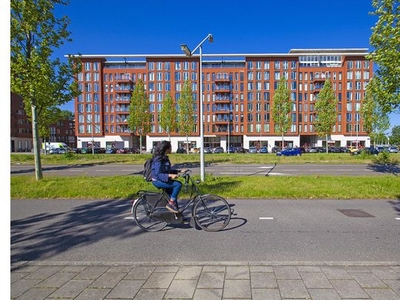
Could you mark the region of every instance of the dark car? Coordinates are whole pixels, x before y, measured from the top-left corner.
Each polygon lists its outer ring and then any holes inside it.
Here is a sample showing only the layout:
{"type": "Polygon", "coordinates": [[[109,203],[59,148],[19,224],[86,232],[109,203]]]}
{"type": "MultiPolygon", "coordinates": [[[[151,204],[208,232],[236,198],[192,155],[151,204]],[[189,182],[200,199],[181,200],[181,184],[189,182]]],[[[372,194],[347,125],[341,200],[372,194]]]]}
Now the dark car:
{"type": "Polygon", "coordinates": [[[248,151],[248,150],[242,147],[236,147],[235,150],[236,153],[247,153],[248,151]]]}
{"type": "Polygon", "coordinates": [[[377,148],[373,147],[367,147],[365,148],[360,151],[370,155],[377,155],[379,154],[379,150],[377,148]]]}
{"type": "Polygon", "coordinates": [[[298,148],[287,148],[283,150],[276,153],[277,156],[301,156],[302,154],[301,150],[298,148]]]}
{"type": "Polygon", "coordinates": [[[121,149],[117,149],[116,152],[118,154],[127,154],[128,153],[128,149],[122,148],[121,149]]]}
{"type": "Polygon", "coordinates": [[[235,153],[236,152],[234,147],[228,147],[226,152],[229,153],[235,153]]]}
{"type": "Polygon", "coordinates": [[[262,147],[261,149],[260,147],[259,153],[268,153],[268,148],[266,147],[262,147]]]}
{"type": "Polygon", "coordinates": [[[209,147],[205,147],[204,149],[204,153],[209,154],[213,153],[211,148],[209,147]]]}
{"type": "Polygon", "coordinates": [[[224,153],[224,149],[221,147],[217,147],[213,149],[213,153],[224,153]]]}
{"type": "Polygon", "coordinates": [[[276,153],[282,150],[278,147],[276,146],[275,146],[273,147],[272,147],[271,151],[272,153],[276,153]]]}
{"type": "Polygon", "coordinates": [[[176,153],[181,154],[186,154],[186,149],[185,149],[181,147],[177,149],[176,153]]]}

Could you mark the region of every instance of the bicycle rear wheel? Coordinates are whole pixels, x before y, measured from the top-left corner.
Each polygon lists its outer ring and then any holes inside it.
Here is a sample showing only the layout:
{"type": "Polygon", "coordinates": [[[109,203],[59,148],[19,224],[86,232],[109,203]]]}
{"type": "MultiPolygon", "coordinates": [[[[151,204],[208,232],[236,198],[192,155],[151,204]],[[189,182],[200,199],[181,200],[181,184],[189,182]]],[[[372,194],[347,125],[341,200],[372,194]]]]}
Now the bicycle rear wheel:
{"type": "Polygon", "coordinates": [[[229,205],[227,201],[223,198],[219,196],[215,195],[204,195],[202,196],[197,196],[201,198],[197,201],[194,207],[194,218],[197,225],[203,230],[208,231],[214,232],[219,231],[223,229],[227,226],[230,221],[231,217],[231,210],[229,205]]]}
{"type": "Polygon", "coordinates": [[[145,231],[154,232],[159,231],[163,229],[167,226],[167,223],[162,221],[152,219],[151,216],[151,212],[153,211],[153,207],[143,198],[142,197],[138,198],[133,206],[132,211],[133,216],[136,223],[141,229],[145,231]]]}

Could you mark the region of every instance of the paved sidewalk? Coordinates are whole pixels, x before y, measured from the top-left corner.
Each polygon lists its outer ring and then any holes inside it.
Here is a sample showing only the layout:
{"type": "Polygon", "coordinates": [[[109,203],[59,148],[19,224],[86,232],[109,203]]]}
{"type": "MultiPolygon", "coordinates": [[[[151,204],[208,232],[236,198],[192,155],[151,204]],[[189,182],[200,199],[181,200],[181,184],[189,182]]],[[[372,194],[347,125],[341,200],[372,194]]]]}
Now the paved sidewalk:
{"type": "Polygon", "coordinates": [[[400,300],[400,262],[368,262],[362,263],[342,262],[323,262],[319,263],[307,262],[209,262],[203,263],[193,262],[153,264],[145,263],[109,263],[77,262],[32,261],[11,264],[11,299],[119,299],[198,299],[202,300],[225,299],[312,299],[316,300],[351,299],[400,300]]]}

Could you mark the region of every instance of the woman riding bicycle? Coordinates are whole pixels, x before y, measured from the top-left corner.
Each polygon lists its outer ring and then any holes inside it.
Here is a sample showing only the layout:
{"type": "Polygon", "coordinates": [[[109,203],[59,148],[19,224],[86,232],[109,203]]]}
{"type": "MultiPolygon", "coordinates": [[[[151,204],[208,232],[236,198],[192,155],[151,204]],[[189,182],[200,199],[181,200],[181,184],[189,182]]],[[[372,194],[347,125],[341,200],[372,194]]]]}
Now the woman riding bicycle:
{"type": "Polygon", "coordinates": [[[173,180],[178,177],[178,172],[183,172],[186,170],[178,170],[172,169],[168,154],[170,154],[172,149],[170,141],[161,141],[157,146],[154,151],[153,155],[152,172],[152,182],[155,187],[162,189],[164,189],[170,198],[166,207],[170,211],[174,213],[178,213],[179,211],[177,200],[180,191],[182,187],[182,183],[177,180],[173,180]]]}

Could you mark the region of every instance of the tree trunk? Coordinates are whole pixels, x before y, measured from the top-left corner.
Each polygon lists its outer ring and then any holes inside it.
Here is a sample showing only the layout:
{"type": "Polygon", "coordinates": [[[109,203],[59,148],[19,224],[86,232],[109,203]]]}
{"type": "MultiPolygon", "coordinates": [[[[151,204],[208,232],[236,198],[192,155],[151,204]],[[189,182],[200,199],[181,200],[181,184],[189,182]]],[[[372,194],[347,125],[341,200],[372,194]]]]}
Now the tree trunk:
{"type": "Polygon", "coordinates": [[[139,138],[139,145],[140,149],[139,150],[140,152],[138,153],[142,154],[142,135],[140,135],[139,138]]]}
{"type": "Polygon", "coordinates": [[[326,153],[328,153],[328,136],[326,133],[326,153]]]}
{"type": "Polygon", "coordinates": [[[41,162],[38,131],[37,118],[37,110],[35,105],[31,105],[32,113],[32,125],[33,145],[34,154],[35,172],[35,176],[37,181],[41,180],[43,177],[41,162]]]}
{"type": "Polygon", "coordinates": [[[189,148],[188,139],[188,135],[186,135],[186,151],[188,155],[189,153],[189,148]]]}

